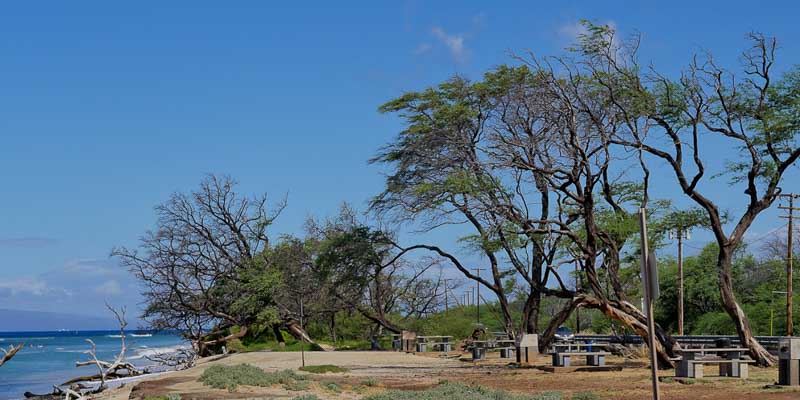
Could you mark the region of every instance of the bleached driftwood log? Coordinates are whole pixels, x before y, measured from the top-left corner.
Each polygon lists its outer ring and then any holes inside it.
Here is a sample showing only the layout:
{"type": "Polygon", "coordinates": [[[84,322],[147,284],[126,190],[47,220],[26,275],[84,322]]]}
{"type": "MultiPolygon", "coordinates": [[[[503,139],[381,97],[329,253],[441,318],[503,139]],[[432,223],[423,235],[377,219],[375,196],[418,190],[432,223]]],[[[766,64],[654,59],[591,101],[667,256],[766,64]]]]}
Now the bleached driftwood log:
{"type": "MultiPolygon", "coordinates": [[[[110,362],[97,359],[97,351],[96,344],[90,339],[86,339],[92,348],[84,352],[92,358],[88,361],[80,361],[76,362],[76,367],[89,366],[96,366],[98,370],[98,374],[78,377],[63,383],[62,386],[66,386],[78,382],[95,382],[99,381],[99,386],[90,393],[99,393],[107,388],[106,381],[109,379],[141,375],[147,372],[139,369],[132,364],[126,361],[125,355],[127,350],[125,330],[127,326],[127,321],[125,315],[125,307],[118,311],[107,304],[108,309],[115,315],[120,327],[120,334],[121,346],[119,354],[110,362]]],[[[73,390],[73,393],[84,395],[89,392],[79,392],[73,390]]]]}
{"type": "Polygon", "coordinates": [[[0,350],[4,353],[2,358],[0,358],[0,367],[10,360],[24,347],[24,342],[16,346],[11,345],[8,350],[0,348],[0,350]]]}
{"type": "Polygon", "coordinates": [[[184,370],[193,367],[198,357],[197,352],[192,349],[181,349],[172,353],[164,353],[145,356],[147,360],[151,361],[174,370],[184,370]]]}

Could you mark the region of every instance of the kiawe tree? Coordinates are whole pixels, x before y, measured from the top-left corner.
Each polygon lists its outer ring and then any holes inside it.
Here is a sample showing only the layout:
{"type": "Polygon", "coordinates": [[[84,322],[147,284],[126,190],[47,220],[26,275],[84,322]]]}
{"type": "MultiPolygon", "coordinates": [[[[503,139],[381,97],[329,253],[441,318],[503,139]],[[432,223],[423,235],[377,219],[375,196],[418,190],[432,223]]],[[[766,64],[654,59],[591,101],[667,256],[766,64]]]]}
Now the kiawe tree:
{"type": "Polygon", "coordinates": [[[647,163],[659,162],[670,174],[678,192],[705,211],[707,224],[718,246],[717,267],[721,304],[732,319],[741,342],[760,365],[771,365],[775,359],[753,337],[749,320],[735,295],[732,265],[735,250],[742,244],[745,234],[759,215],[773,204],[782,191],[781,184],[800,155],[797,136],[800,131],[800,70],[793,68],[778,76],[774,74],[776,40],[757,33],[748,35],[752,45],[741,54],[741,72],[736,74],[720,66],[711,55],[696,57],[676,79],[650,68],[642,68],[637,59],[638,38],[628,41],[617,40],[613,28],[589,25],[589,33],[583,37],[580,48],[582,56],[572,67],[572,71],[591,78],[598,94],[608,99],[609,108],[624,122],[611,138],[612,144],[640,156],[642,170],[647,171],[647,163]],[[732,193],[742,193],[745,211],[729,216],[731,224],[726,224],[725,212],[720,205],[730,201],[732,193]],[[730,191],[721,196],[707,181],[716,177],[729,177],[730,191]]]}
{"type": "Polygon", "coordinates": [[[270,242],[266,231],[285,206],[283,201],[273,209],[269,209],[266,196],[248,197],[237,194],[234,189],[236,182],[226,176],[221,177],[210,175],[203,180],[198,190],[188,193],[176,193],[166,202],[156,207],[157,228],[141,237],[138,249],[116,248],[111,252],[142,283],[145,308],[143,317],[154,329],[173,329],[179,331],[196,346],[199,354],[203,355],[213,347],[246,335],[250,328],[281,322],[282,313],[274,299],[281,285],[277,270],[269,255],[270,242]]]}

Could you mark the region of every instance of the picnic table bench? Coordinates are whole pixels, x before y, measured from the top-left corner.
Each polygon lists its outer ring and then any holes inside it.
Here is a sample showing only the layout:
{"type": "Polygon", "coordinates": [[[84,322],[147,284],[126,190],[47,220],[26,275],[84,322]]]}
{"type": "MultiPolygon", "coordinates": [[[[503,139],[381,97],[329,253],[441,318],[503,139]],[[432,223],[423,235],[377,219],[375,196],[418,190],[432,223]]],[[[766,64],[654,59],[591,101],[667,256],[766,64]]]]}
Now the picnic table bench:
{"type": "Polygon", "coordinates": [[[433,349],[439,347],[442,352],[450,352],[452,349],[452,344],[451,342],[452,336],[445,336],[437,335],[435,336],[417,336],[416,350],[419,352],[426,352],[429,346],[433,349]]]}
{"type": "Polygon", "coordinates": [[[588,343],[566,342],[560,342],[551,345],[552,365],[555,367],[570,367],[572,356],[586,356],[586,365],[597,366],[604,366],[606,357],[612,353],[604,351],[595,351],[596,347],[605,348],[605,343],[588,343]]]}
{"type": "Polygon", "coordinates": [[[497,339],[495,342],[497,347],[500,351],[500,358],[512,358],[516,349],[516,341],[511,339],[497,339]]]}
{"type": "Polygon", "coordinates": [[[700,349],[681,349],[675,351],[681,354],[681,358],[676,369],[676,377],[697,378],[703,378],[703,366],[707,364],[715,364],[719,365],[719,376],[726,377],[734,377],[745,379],[749,377],[749,369],[748,365],[756,362],[743,354],[749,349],[743,348],[704,348],[700,349]],[[717,353],[709,357],[707,353],[717,353]]]}

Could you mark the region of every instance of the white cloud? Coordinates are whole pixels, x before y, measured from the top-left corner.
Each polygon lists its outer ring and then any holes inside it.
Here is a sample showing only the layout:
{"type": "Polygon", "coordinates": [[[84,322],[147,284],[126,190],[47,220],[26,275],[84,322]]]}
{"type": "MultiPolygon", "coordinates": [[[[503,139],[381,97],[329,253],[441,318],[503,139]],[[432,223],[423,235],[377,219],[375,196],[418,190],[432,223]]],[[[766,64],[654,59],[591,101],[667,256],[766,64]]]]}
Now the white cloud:
{"type": "Polygon", "coordinates": [[[42,296],[50,291],[46,282],[38,278],[19,278],[21,279],[5,280],[0,282],[0,291],[8,293],[14,296],[22,294],[23,295],[42,296]]]}
{"type": "Polygon", "coordinates": [[[432,49],[432,45],[429,43],[420,43],[422,44],[418,45],[414,52],[415,55],[419,55],[428,53],[432,49]]]}
{"type": "Polygon", "coordinates": [[[568,23],[561,26],[558,30],[558,35],[562,38],[572,43],[577,41],[580,36],[585,34],[588,32],[586,26],[580,21],[576,21],[574,22],[568,23]]]}
{"type": "Polygon", "coordinates": [[[454,60],[458,62],[464,62],[466,55],[466,48],[464,42],[464,35],[458,34],[449,34],[440,27],[434,27],[432,30],[432,34],[443,44],[447,47],[454,60]]]}
{"type": "Polygon", "coordinates": [[[102,295],[112,296],[116,296],[123,293],[120,284],[115,280],[110,280],[101,284],[95,288],[95,292],[102,295]]]}
{"type": "MultiPolygon", "coordinates": [[[[573,44],[577,42],[581,35],[587,34],[588,30],[583,21],[576,21],[567,23],[560,26],[557,31],[558,36],[570,44],[573,44]]],[[[617,25],[612,19],[604,22],[598,22],[592,21],[592,23],[599,25],[605,25],[611,28],[612,30],[617,31],[617,25]]],[[[617,32],[614,37],[614,43],[619,43],[619,36],[617,32]]]]}

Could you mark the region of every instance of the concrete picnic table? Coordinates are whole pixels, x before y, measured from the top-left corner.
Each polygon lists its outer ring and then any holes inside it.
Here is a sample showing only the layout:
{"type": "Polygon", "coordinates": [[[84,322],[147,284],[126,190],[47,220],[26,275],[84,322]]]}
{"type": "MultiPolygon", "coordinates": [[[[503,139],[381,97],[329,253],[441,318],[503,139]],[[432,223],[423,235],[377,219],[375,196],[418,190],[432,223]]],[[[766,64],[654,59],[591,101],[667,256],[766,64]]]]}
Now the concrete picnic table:
{"type": "Polygon", "coordinates": [[[417,336],[416,348],[418,352],[426,352],[428,346],[434,347],[437,346],[441,347],[443,352],[447,352],[451,351],[451,340],[454,336],[440,335],[432,335],[430,336],[417,336]]]}
{"type": "Polygon", "coordinates": [[[611,354],[605,351],[594,351],[593,347],[605,347],[606,343],[587,343],[565,342],[559,342],[551,344],[552,365],[556,367],[569,367],[571,363],[571,356],[586,356],[586,361],[587,365],[596,366],[601,366],[605,365],[605,357],[611,354]]]}
{"type": "Polygon", "coordinates": [[[746,348],[704,348],[700,349],[679,349],[675,352],[682,354],[676,372],[676,377],[699,378],[703,378],[703,364],[719,364],[719,375],[723,377],[735,377],[746,379],[749,375],[749,370],[748,365],[755,362],[753,360],[742,356],[749,350],[746,348]],[[716,353],[712,358],[706,357],[707,353],[716,353]]]}

